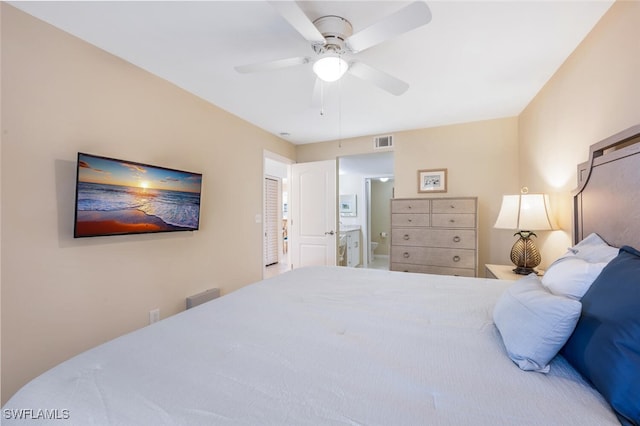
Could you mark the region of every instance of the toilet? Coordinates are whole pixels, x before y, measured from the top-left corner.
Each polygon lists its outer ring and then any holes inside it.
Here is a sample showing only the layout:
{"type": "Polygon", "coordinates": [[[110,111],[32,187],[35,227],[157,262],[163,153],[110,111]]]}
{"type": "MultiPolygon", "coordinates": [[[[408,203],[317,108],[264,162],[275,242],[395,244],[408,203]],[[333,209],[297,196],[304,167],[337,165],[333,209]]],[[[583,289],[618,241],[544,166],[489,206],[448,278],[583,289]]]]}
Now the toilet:
{"type": "Polygon", "coordinates": [[[375,257],[375,256],[374,252],[378,245],[378,242],[372,241],[370,243],[370,247],[371,259],[372,261],[375,257]]]}

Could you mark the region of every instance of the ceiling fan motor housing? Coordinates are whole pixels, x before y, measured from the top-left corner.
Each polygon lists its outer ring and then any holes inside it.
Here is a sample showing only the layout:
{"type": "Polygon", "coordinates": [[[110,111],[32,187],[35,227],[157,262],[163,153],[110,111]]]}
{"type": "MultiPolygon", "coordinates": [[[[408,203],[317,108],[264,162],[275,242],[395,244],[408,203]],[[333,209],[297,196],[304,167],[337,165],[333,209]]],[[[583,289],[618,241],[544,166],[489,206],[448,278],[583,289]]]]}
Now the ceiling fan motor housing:
{"type": "Polygon", "coordinates": [[[340,54],[345,51],[345,40],[353,34],[353,29],[351,23],[347,20],[338,16],[330,15],[317,18],[313,23],[321,34],[325,37],[326,43],[325,45],[314,45],[313,48],[316,53],[321,54],[328,52],[340,54]]]}

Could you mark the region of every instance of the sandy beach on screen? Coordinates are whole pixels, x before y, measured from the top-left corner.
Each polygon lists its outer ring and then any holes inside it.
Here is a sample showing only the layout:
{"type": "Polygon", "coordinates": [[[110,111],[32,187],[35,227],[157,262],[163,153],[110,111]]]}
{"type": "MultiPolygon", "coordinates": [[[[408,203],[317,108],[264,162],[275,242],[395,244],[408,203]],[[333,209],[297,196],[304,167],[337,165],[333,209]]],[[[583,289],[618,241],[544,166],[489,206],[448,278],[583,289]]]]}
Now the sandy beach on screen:
{"type": "Polygon", "coordinates": [[[155,216],[148,215],[141,211],[134,209],[125,209],[127,210],[109,211],[77,211],[76,237],[112,234],[123,234],[145,232],[157,232],[177,230],[190,230],[190,228],[181,227],[168,224],[155,216]]]}

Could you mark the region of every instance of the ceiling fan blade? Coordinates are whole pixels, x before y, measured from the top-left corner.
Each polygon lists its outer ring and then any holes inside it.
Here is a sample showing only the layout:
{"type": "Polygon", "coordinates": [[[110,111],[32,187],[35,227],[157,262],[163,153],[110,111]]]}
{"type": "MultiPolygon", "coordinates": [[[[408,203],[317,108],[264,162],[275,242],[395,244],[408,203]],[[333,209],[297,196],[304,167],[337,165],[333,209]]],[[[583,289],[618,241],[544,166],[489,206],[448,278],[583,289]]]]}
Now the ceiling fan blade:
{"type": "Polygon", "coordinates": [[[422,1],[416,1],[382,20],[354,34],[346,40],[348,48],[355,53],[371,47],[393,38],[399,35],[429,23],[432,19],[432,15],[428,6],[422,1]]]}
{"type": "Polygon", "coordinates": [[[297,57],[291,58],[283,59],[260,63],[243,65],[234,67],[235,70],[240,73],[250,73],[264,71],[269,71],[288,67],[306,64],[311,60],[307,57],[297,57]]]}
{"type": "Polygon", "coordinates": [[[303,37],[314,45],[322,45],[326,44],[325,38],[300,8],[295,1],[268,1],[286,21],[303,36],[303,37]]]}
{"type": "Polygon", "coordinates": [[[401,95],[407,91],[409,87],[409,84],[373,67],[360,62],[353,62],[350,66],[347,72],[361,79],[372,83],[382,89],[396,96],[401,95]]]}

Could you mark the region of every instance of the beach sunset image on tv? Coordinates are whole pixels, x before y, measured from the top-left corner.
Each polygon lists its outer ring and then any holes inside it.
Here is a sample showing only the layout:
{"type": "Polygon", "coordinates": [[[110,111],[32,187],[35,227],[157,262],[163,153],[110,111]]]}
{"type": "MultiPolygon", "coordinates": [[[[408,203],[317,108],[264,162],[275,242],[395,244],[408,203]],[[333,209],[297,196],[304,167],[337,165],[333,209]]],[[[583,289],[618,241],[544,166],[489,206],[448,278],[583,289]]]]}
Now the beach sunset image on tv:
{"type": "Polygon", "coordinates": [[[199,229],[200,202],[202,174],[176,170],[133,162],[79,153],[77,168],[76,204],[74,237],[82,237],[155,232],[192,231],[199,229]]]}

